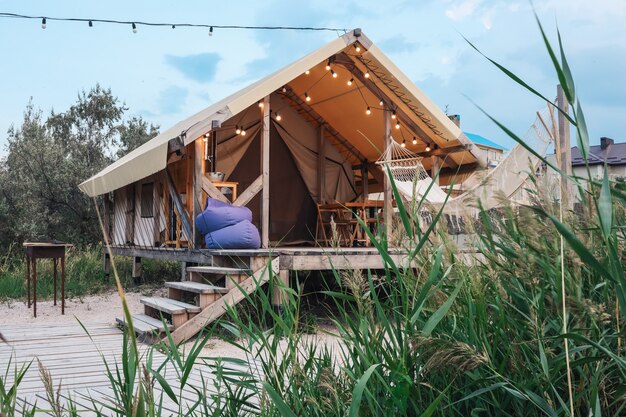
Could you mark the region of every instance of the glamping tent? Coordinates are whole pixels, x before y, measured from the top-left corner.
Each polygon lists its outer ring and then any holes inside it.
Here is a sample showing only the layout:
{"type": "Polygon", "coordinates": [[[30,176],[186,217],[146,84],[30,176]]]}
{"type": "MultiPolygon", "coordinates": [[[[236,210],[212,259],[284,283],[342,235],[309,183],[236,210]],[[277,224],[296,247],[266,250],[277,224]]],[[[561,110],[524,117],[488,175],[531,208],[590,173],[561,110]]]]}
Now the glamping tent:
{"type": "Polygon", "coordinates": [[[105,196],[105,230],[112,246],[142,247],[156,251],[167,248],[205,249],[205,243],[193,220],[204,210],[207,197],[250,208],[253,224],[260,230],[262,247],[268,247],[314,241],[319,204],[366,199],[370,192],[384,192],[386,213],[391,214],[391,194],[389,184],[376,162],[394,140],[421,157],[426,170],[441,168],[440,183],[450,182],[456,173],[471,171],[486,164],[483,154],[444,113],[426,96],[357,28],[308,55],[176,124],[82,183],[79,188],[90,196],[105,196]]]}

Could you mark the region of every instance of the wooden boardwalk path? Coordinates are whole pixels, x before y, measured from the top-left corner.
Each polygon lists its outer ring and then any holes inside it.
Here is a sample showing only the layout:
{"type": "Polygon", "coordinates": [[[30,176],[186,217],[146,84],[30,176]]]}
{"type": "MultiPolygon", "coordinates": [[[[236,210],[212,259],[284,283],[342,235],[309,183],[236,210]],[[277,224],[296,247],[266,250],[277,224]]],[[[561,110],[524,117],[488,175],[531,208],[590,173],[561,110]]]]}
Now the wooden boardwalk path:
{"type": "MultiPolygon", "coordinates": [[[[121,366],[123,343],[123,333],[113,325],[98,323],[83,323],[88,330],[89,336],[79,323],[54,325],[49,324],[3,325],[0,330],[7,343],[0,342],[0,372],[3,376],[8,369],[7,387],[12,385],[15,366],[19,369],[24,364],[32,363],[18,388],[18,396],[20,405],[16,411],[19,415],[22,406],[35,405],[38,411],[37,415],[52,415],[38,367],[37,358],[51,374],[55,390],[60,386],[61,402],[66,408],[68,396],[76,403],[79,416],[94,416],[99,414],[89,410],[95,408],[90,398],[102,403],[110,403],[115,398],[106,371],[105,360],[114,372],[116,363],[121,366]]],[[[216,392],[213,369],[207,360],[198,360],[187,385],[183,391],[183,399],[188,402],[182,406],[184,411],[197,400],[198,396],[192,386],[202,391],[208,399],[216,392]]],[[[178,415],[178,406],[159,389],[159,385],[155,382],[154,397],[157,403],[162,397],[163,416],[178,415]]],[[[178,379],[172,364],[168,362],[160,373],[172,386],[174,392],[178,392],[178,379]]],[[[166,355],[152,349],[152,368],[156,369],[166,361],[166,355]]],[[[107,416],[114,414],[100,405],[96,408],[103,410],[101,415],[107,416]]],[[[141,345],[140,353],[144,355],[151,349],[146,345],[141,345]]],[[[229,363],[230,370],[235,367],[229,363]]],[[[242,367],[238,370],[249,371],[242,367]]]]}

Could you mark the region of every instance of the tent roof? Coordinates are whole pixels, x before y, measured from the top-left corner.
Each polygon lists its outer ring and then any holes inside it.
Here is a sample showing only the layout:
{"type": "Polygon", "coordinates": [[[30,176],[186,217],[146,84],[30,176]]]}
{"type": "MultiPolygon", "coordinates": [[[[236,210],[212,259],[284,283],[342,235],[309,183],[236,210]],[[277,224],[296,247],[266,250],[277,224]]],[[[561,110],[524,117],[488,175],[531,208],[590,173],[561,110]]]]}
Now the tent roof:
{"type": "Polygon", "coordinates": [[[395,140],[412,142],[412,136],[417,136],[420,144],[414,151],[423,151],[427,143],[445,153],[446,148],[455,150],[446,159],[450,166],[478,163],[484,164],[482,153],[448,117],[377,47],[358,29],[342,36],[268,76],[217,102],[173,126],[118,160],[79,185],[80,189],[90,196],[104,194],[147,177],[166,168],[169,141],[180,139],[186,145],[210,131],[213,121],[224,122],[238,115],[275,91],[282,91],[294,106],[299,106],[299,113],[317,122],[331,126],[330,139],[360,162],[376,160],[382,151],[384,134],[384,118],[379,103],[382,98],[386,106],[396,112],[402,128],[391,130],[395,140]],[[338,94],[337,83],[344,83],[349,76],[356,80],[352,88],[338,94]],[[325,68],[329,59],[342,81],[333,78],[325,68]],[[316,96],[309,107],[303,99],[305,93],[316,96]],[[365,117],[365,107],[371,107],[372,115],[365,117]],[[356,44],[361,47],[361,53],[356,53],[356,44]]]}

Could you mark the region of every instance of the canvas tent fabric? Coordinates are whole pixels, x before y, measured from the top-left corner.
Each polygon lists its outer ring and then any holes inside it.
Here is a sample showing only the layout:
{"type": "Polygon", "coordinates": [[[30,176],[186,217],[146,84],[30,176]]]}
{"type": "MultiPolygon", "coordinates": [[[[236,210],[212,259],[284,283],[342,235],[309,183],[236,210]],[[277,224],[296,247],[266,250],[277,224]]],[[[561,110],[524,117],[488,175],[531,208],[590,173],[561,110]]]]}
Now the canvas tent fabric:
{"type": "MultiPolygon", "coordinates": [[[[170,141],[178,138],[187,145],[211,130],[213,120],[223,123],[289,83],[297,94],[302,94],[306,84],[302,76],[308,69],[313,69],[330,57],[345,52],[356,40],[367,48],[364,56],[349,64],[361,71],[366,64],[377,70],[372,78],[379,77],[394,82],[394,105],[405,108],[415,123],[425,130],[433,133],[433,139],[442,150],[449,145],[466,144],[470,149],[450,157],[460,163],[485,162],[480,151],[473,148],[471,142],[451,120],[436,106],[363,34],[357,37],[354,32],[349,32],[302,58],[274,73],[231,95],[173,126],[79,185],[81,190],[92,197],[113,191],[165,169],[167,165],[168,147],[170,141]]],[[[317,110],[349,140],[355,143],[369,155],[371,160],[376,160],[376,151],[370,143],[377,140],[380,145],[383,135],[376,130],[383,124],[373,118],[360,129],[354,123],[354,118],[349,112],[362,105],[361,98],[353,94],[345,98],[352,100],[348,106],[341,102],[336,102],[334,107],[328,108],[332,100],[328,101],[325,107],[321,102],[317,110]],[[336,112],[337,108],[341,108],[343,112],[336,112]]],[[[328,98],[327,89],[320,84],[318,92],[328,98]]],[[[245,154],[245,147],[237,150],[245,154]]]]}

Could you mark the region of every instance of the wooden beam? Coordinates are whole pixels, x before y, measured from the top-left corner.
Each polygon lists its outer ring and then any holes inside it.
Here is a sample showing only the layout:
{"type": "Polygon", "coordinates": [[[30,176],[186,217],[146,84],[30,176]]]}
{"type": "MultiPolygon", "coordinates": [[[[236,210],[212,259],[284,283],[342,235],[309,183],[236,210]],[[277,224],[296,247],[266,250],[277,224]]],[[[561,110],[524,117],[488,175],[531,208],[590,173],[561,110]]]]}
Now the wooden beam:
{"type": "Polygon", "coordinates": [[[283,288],[289,288],[290,284],[289,279],[289,270],[280,270],[278,274],[274,275],[275,282],[272,294],[272,305],[276,307],[282,306],[287,303],[288,297],[288,292],[283,288]]]}
{"type": "Polygon", "coordinates": [[[168,155],[172,153],[181,153],[184,149],[184,143],[183,139],[179,136],[177,137],[172,139],[168,141],[168,155]]]}
{"type": "MultiPolygon", "coordinates": [[[[392,192],[390,180],[387,175],[384,175],[383,181],[384,195],[384,205],[383,212],[386,235],[388,243],[391,243],[392,223],[393,215],[392,192]]],[[[391,110],[385,107],[384,114],[384,153],[391,145],[392,138],[391,135],[391,110]]]]}
{"type": "Polygon", "coordinates": [[[154,178],[153,201],[153,218],[154,222],[153,229],[153,240],[154,246],[158,246],[161,242],[161,234],[160,236],[161,228],[161,197],[163,193],[163,187],[160,174],[156,174],[154,178]]]}
{"type": "Polygon", "coordinates": [[[229,203],[229,201],[219,189],[207,178],[203,175],[201,179],[201,188],[206,194],[212,198],[219,200],[223,202],[229,203]]]}
{"type": "MultiPolygon", "coordinates": [[[[206,178],[203,171],[204,158],[205,154],[205,142],[201,139],[196,139],[194,142],[195,149],[193,162],[194,166],[193,177],[193,192],[190,197],[193,199],[192,206],[192,219],[195,219],[202,211],[203,204],[202,179],[206,178]]],[[[200,248],[202,244],[202,235],[196,228],[196,222],[192,221],[193,235],[193,248],[200,248]]]]}
{"type": "Polygon", "coordinates": [[[264,99],[263,114],[263,119],[261,151],[262,198],[261,205],[261,216],[262,234],[261,238],[262,247],[265,248],[269,247],[269,234],[270,212],[269,201],[270,159],[270,97],[266,96],[264,99]]]}
{"type": "Polygon", "coordinates": [[[436,185],[439,185],[440,181],[439,180],[439,172],[441,168],[441,162],[440,158],[436,156],[432,156],[431,179],[432,177],[436,185]]]}
{"type": "Polygon", "coordinates": [[[323,124],[319,126],[317,149],[318,153],[317,158],[318,158],[317,171],[317,185],[318,203],[322,204],[325,203],[325,142],[324,137],[325,125],[323,124]]]}
{"type": "Polygon", "coordinates": [[[126,199],[126,226],[125,235],[127,243],[134,244],[135,217],[135,209],[136,203],[135,199],[136,189],[136,185],[137,184],[133,183],[127,186],[126,199]]]}
{"type": "Polygon", "coordinates": [[[245,299],[246,295],[252,293],[268,281],[271,275],[277,274],[279,271],[280,260],[277,256],[267,265],[257,270],[248,278],[219,299],[210,305],[195,316],[172,332],[171,336],[175,344],[179,344],[190,339],[208,325],[220,317],[226,312],[228,308],[233,306],[245,299]]]}
{"type": "MultiPolygon", "coordinates": [[[[560,157],[560,164],[559,168],[569,176],[572,172],[571,144],[570,125],[569,120],[560,112],[558,112],[558,146],[560,157]]],[[[573,209],[573,198],[569,182],[566,177],[561,176],[560,180],[561,190],[561,197],[565,207],[568,209],[573,209]]],[[[562,86],[558,84],[557,89],[557,106],[564,112],[569,114],[569,103],[566,99],[562,86]]]]}
{"type": "Polygon", "coordinates": [[[244,206],[248,204],[258,193],[262,189],[263,185],[263,176],[259,175],[249,187],[241,193],[233,203],[234,206],[244,206]]]}
{"type": "Polygon", "coordinates": [[[104,203],[104,216],[103,223],[106,241],[111,242],[111,220],[112,204],[111,199],[109,193],[105,193],[103,197],[104,203]]]}
{"type": "Polygon", "coordinates": [[[187,212],[180,198],[180,196],[176,189],[174,182],[168,169],[165,169],[168,188],[171,197],[180,219],[184,233],[186,234],[188,239],[193,239],[193,229],[187,212]]]}

